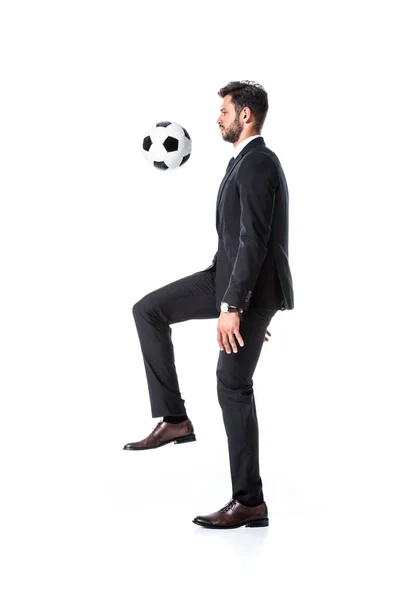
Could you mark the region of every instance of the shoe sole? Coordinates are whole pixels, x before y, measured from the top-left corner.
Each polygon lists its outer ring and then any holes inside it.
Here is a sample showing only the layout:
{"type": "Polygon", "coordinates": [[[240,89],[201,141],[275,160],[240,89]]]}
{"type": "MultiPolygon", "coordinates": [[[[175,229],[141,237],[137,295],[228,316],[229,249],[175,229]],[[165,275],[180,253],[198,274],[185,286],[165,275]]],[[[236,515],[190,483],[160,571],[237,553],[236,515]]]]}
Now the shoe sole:
{"type": "Polygon", "coordinates": [[[168,440],[154,446],[131,448],[128,448],[124,447],[123,450],[144,450],[155,449],[165,445],[169,443],[173,442],[176,444],[186,443],[189,442],[196,441],[196,437],[194,433],[192,433],[185,436],[182,436],[168,440]]]}
{"type": "Polygon", "coordinates": [[[269,517],[266,518],[249,520],[249,521],[234,525],[230,525],[226,526],[222,525],[215,525],[200,523],[195,520],[191,521],[195,524],[206,528],[217,529],[226,529],[237,528],[242,526],[249,527],[264,527],[269,525],[269,517]]]}

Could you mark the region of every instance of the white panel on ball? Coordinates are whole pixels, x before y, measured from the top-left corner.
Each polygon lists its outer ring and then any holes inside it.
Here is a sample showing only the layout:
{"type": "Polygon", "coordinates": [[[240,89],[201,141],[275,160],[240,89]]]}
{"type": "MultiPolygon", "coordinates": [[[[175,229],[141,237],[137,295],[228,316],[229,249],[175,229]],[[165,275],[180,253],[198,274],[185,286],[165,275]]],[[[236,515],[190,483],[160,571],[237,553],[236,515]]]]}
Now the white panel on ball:
{"type": "Polygon", "coordinates": [[[182,160],[182,156],[179,150],[174,152],[167,152],[165,157],[164,160],[165,164],[170,168],[175,168],[179,166],[182,160]]]}
{"type": "Polygon", "coordinates": [[[167,152],[165,148],[162,144],[162,143],[153,142],[153,143],[149,151],[150,159],[153,161],[163,161],[166,156],[167,152]]]}
{"type": "Polygon", "coordinates": [[[166,127],[167,135],[174,137],[178,139],[185,137],[185,134],[182,127],[178,124],[176,123],[172,123],[167,128],[166,127]]]}
{"type": "Polygon", "coordinates": [[[182,153],[183,157],[184,156],[191,153],[191,140],[185,137],[183,137],[183,138],[179,140],[179,148],[182,153]]]}

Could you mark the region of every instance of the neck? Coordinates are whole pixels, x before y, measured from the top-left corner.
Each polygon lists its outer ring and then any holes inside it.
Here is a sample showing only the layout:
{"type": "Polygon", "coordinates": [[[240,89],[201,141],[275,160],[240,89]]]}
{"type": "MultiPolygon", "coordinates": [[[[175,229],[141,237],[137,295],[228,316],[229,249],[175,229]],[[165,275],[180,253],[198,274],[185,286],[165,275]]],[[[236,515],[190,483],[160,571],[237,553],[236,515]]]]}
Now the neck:
{"type": "Polygon", "coordinates": [[[253,136],[257,135],[261,135],[261,133],[259,132],[251,132],[253,133],[241,134],[241,135],[237,142],[236,141],[233,145],[235,149],[236,148],[238,144],[239,144],[246,139],[253,136]]]}

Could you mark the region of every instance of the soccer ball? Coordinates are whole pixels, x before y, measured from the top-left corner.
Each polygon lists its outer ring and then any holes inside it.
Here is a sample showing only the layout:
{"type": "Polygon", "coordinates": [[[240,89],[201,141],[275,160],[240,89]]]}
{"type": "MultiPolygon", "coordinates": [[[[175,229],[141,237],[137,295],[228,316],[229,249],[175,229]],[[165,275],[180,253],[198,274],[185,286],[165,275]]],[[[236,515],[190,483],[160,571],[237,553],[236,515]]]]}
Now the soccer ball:
{"type": "Polygon", "coordinates": [[[165,170],[181,166],[190,158],[192,144],[191,139],[186,129],[177,123],[165,121],[156,124],[143,139],[143,152],[147,161],[152,165],[158,169],[165,170]]]}

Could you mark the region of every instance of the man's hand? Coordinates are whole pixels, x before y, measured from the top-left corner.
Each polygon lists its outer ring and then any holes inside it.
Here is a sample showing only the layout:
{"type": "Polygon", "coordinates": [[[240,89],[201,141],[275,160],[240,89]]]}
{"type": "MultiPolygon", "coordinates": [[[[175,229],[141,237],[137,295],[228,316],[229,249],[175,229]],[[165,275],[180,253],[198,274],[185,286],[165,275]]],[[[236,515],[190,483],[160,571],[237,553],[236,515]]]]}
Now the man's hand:
{"type": "MultiPolygon", "coordinates": [[[[271,334],[267,328],[266,332],[268,336],[271,336],[271,334]]],[[[264,343],[269,341],[267,337],[266,338],[265,336],[264,343]]]]}
{"type": "Polygon", "coordinates": [[[217,333],[217,339],[220,350],[225,350],[229,355],[231,352],[230,344],[232,347],[234,352],[237,353],[237,349],[235,336],[241,347],[245,344],[239,332],[240,318],[239,314],[236,312],[231,312],[225,313],[221,312],[218,320],[217,333]]]}

